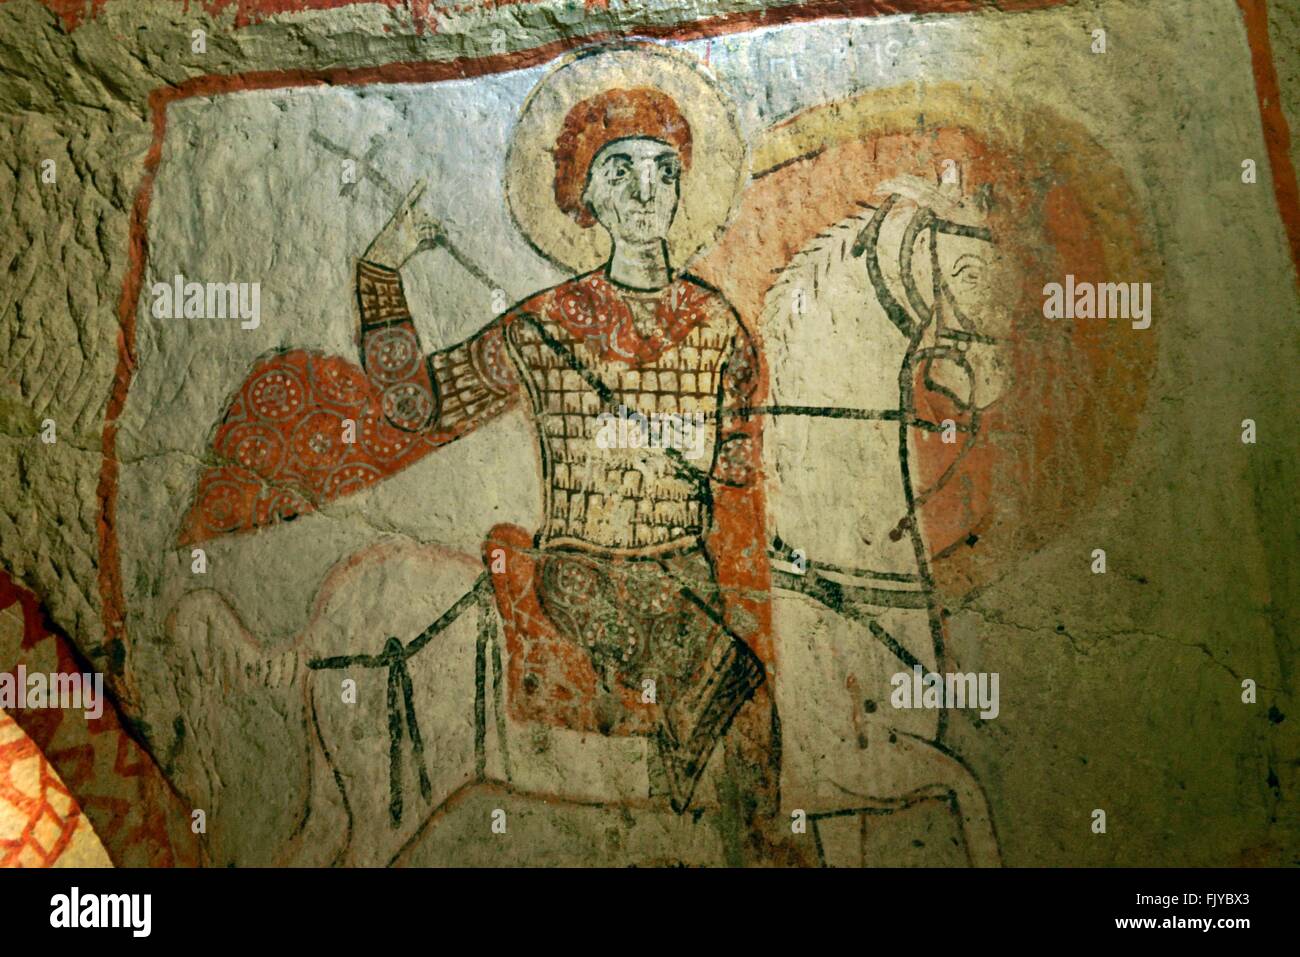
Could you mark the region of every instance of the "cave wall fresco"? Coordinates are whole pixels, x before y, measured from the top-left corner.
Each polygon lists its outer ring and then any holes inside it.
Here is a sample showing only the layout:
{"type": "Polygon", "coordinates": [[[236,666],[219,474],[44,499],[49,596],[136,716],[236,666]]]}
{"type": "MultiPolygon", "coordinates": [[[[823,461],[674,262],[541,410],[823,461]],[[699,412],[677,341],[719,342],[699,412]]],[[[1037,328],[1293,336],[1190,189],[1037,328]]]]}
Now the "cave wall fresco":
{"type": "MultiPolygon", "coordinates": [[[[1092,851],[1084,838],[1075,838],[1068,851],[1050,851],[1053,825],[1045,822],[1062,814],[1042,792],[1026,786],[1026,768],[1007,755],[1022,740],[1036,741],[1029,752],[1064,776],[1063,760],[1045,755],[1042,743],[1061,733],[1079,739],[1078,710],[1088,696],[1114,704],[1128,699],[1167,642],[1190,648],[1195,691],[1162,691],[1174,700],[1211,695],[1216,679],[1264,674],[1259,684],[1283,702],[1288,690],[1289,652],[1285,637],[1268,637],[1286,619],[1286,591],[1292,586],[1277,569],[1279,550],[1286,549],[1285,521],[1278,523],[1271,497],[1289,473],[1285,457],[1249,466],[1257,470],[1240,488],[1252,488],[1257,500],[1199,520],[1186,511],[1195,504],[1174,489],[1155,508],[1156,519],[1149,519],[1142,537],[1166,578],[1156,601],[1140,593],[1153,577],[1142,561],[1131,561],[1134,591],[1120,597],[1098,595],[1086,579],[1070,587],[1055,584],[1067,564],[1065,540],[1087,555],[1084,543],[1128,527],[1142,478],[1168,453],[1168,443],[1185,441],[1163,419],[1152,419],[1147,392],[1179,397],[1177,402],[1195,405],[1196,398],[1185,393],[1189,371],[1232,379],[1232,373],[1209,372],[1202,352],[1208,340],[1221,350],[1234,348],[1217,337],[1209,318],[1217,303],[1253,301],[1209,287],[1185,263],[1212,256],[1203,221],[1186,204],[1199,185],[1228,211],[1238,232],[1216,238],[1229,248],[1246,248],[1253,241],[1267,261],[1240,264],[1244,275],[1253,267],[1258,275],[1254,304],[1265,328],[1281,322],[1293,305],[1293,261],[1285,254],[1288,242],[1294,244],[1294,214],[1286,211],[1294,199],[1294,172],[1287,187],[1287,150],[1278,148],[1286,123],[1279,124],[1270,93],[1261,119],[1256,90],[1269,87],[1260,49],[1259,12],[1244,4],[1244,18],[1227,4],[1180,22],[1177,11],[1166,7],[1145,15],[1132,4],[1016,15],[975,11],[969,20],[879,20],[824,16],[832,10],[782,11],[770,19],[809,19],[762,35],[750,29],[763,23],[757,14],[725,16],[712,26],[650,26],[634,32],[686,41],[687,51],[730,80],[751,153],[753,178],[731,230],[696,270],[726,295],[761,335],[769,332],[764,322],[765,294],[769,290],[763,276],[787,266],[812,238],[850,218],[844,204],[859,185],[850,179],[869,157],[881,168],[870,172],[875,184],[922,173],[941,183],[942,169],[935,161],[955,156],[973,184],[1005,180],[1013,151],[1033,141],[1033,130],[1069,128],[1079,150],[1095,150],[1115,167],[1107,181],[1114,201],[1098,203],[1102,216],[1080,211],[1088,201],[1060,192],[1019,201],[1037,211],[1033,239],[1022,240],[1026,262],[1050,246],[1057,263],[1099,264],[1099,278],[1112,276],[1115,260],[1098,259],[1085,234],[1089,226],[1120,247],[1119,257],[1158,287],[1159,299],[1182,304],[1196,325],[1167,345],[1169,334],[1161,323],[1147,341],[1095,329],[1069,345],[1070,355],[1093,357],[1075,369],[1077,380],[1059,378],[1066,356],[1042,351],[1016,359],[1019,382],[1028,390],[1035,370],[1057,384],[1058,409],[1050,402],[1033,407],[1026,394],[1001,430],[1004,439],[974,452],[968,464],[968,489],[950,504],[936,498],[929,521],[936,544],[931,557],[948,550],[936,563],[936,581],[958,656],[968,669],[969,662],[996,661],[1005,675],[1013,670],[1004,659],[1022,632],[1036,630],[1066,646],[1045,652],[1049,686],[1036,693],[1042,716],[1061,696],[1060,684],[1080,675],[1088,695],[1065,694],[1065,707],[1050,717],[1030,717],[1027,709],[1008,740],[998,741],[997,726],[961,725],[951,729],[994,808],[994,817],[1012,824],[1002,824],[1002,853],[1017,861],[1092,860],[1119,862],[1162,850],[1172,862],[1203,853],[1206,861],[1277,859],[1289,841],[1283,787],[1277,780],[1287,708],[1275,705],[1264,728],[1211,705],[1210,726],[1228,730],[1226,748],[1254,756],[1238,767],[1235,791],[1204,791],[1201,804],[1189,814],[1244,804],[1258,809],[1257,818],[1216,836],[1214,847],[1190,850],[1183,843],[1092,851]],[[1137,78],[1098,84],[1097,101],[1084,110],[1063,83],[1061,90],[1037,89],[1036,100],[1050,119],[1025,120],[1037,111],[1028,101],[1016,103],[1007,86],[982,89],[980,97],[927,89],[940,64],[960,83],[964,72],[986,63],[988,48],[1016,47],[1020,35],[1065,45],[1074,35],[1080,56],[1087,54],[1087,31],[1079,24],[1104,13],[1120,36],[1170,31],[1160,38],[1176,50],[1137,78]],[[1261,186],[1246,201],[1219,185],[1207,164],[1168,154],[1175,128],[1167,116],[1148,116],[1141,100],[1161,81],[1177,89],[1176,70],[1199,53],[1208,58],[1215,50],[1231,80],[1222,91],[1221,115],[1240,123],[1239,137],[1259,148],[1261,186]],[[1200,608],[1213,634],[1244,615],[1254,636],[1249,642],[1224,633],[1213,640],[1200,640],[1200,628],[1185,628],[1170,618],[1171,595],[1181,602],[1187,574],[1200,563],[1167,539],[1171,526],[1213,542],[1224,536],[1246,552],[1242,592],[1221,585],[1216,606],[1200,608]],[[892,40],[915,57],[909,69],[928,82],[920,88],[910,87],[905,57],[886,76],[868,60],[866,81],[829,76],[819,84],[760,84],[786,37],[793,45],[779,66],[807,57],[809,50],[843,49],[843,38],[852,34],[871,57],[892,40]],[[1053,471],[1076,468],[1075,481],[1027,487],[1011,465],[995,461],[998,454],[1021,465],[1033,457],[1015,447],[1017,439],[1028,442],[1053,471]],[[1065,431],[1025,425],[1024,413],[1037,412],[1047,422],[1069,421],[1065,431]],[[1109,666],[1075,660],[1112,647],[1109,666]],[[735,46],[764,49],[763,59],[742,61],[735,46]],[[1084,413],[1066,409],[1080,394],[1094,388],[1084,413]],[[893,167],[880,160],[881,148],[909,158],[893,167]],[[1025,599],[1034,582],[1053,582],[1042,597],[1025,599]],[[919,138],[908,139],[908,125],[928,113],[919,138]],[[1229,56],[1216,44],[1225,34],[1240,40],[1229,56]],[[927,137],[943,142],[916,167],[927,137]],[[984,548],[961,547],[964,540],[986,538],[984,548]],[[1099,623],[1082,622],[1082,608],[1098,614],[1099,623]],[[746,89],[744,77],[761,79],[746,89]],[[901,116],[892,127],[882,117],[901,116]],[[1009,504],[1009,492],[1025,493],[1009,504]],[[789,197],[798,197],[797,209],[789,206],[789,197]],[[1251,508],[1261,516],[1257,530],[1251,508]]],[[[214,41],[215,79],[197,79],[153,97],[148,114],[153,118],[150,134],[142,122],[142,98],[122,95],[143,75],[185,74],[146,55],[126,61],[136,74],[129,81],[110,62],[97,83],[62,101],[49,117],[28,111],[15,121],[18,146],[36,158],[70,121],[81,138],[67,140],[69,161],[89,182],[62,228],[73,235],[48,237],[47,243],[64,242],[80,275],[100,278],[91,282],[68,283],[67,291],[54,290],[38,277],[35,246],[11,260],[26,285],[12,317],[53,324],[45,339],[16,324],[10,339],[15,398],[7,400],[6,414],[20,434],[33,435],[41,419],[51,416],[63,424],[56,463],[50,449],[35,457],[25,448],[10,447],[14,466],[29,493],[11,507],[4,544],[7,562],[39,591],[89,660],[106,663],[129,723],[192,805],[198,781],[215,769],[244,774],[239,792],[225,798],[227,821],[207,842],[205,861],[254,862],[266,835],[284,828],[273,820],[242,828],[266,788],[283,788],[284,781],[267,779],[262,766],[240,758],[248,750],[232,749],[231,755],[204,752],[193,737],[180,741],[174,720],[198,712],[215,724],[232,722],[223,733],[263,732],[283,720],[288,734],[297,718],[269,699],[251,701],[244,713],[219,712],[180,698],[162,702],[169,665],[166,647],[181,645],[175,630],[186,622],[206,629],[238,664],[215,662],[206,674],[248,672],[247,648],[257,649],[259,661],[290,648],[337,591],[326,583],[350,566],[368,567],[369,558],[386,548],[403,551],[399,572],[386,584],[381,574],[375,588],[402,594],[402,576],[457,561],[438,548],[472,553],[490,524],[503,516],[527,527],[539,493],[524,468],[512,466],[472,506],[470,516],[435,506],[432,511],[414,506],[416,489],[454,485],[456,475],[485,471],[532,441],[523,422],[510,422],[496,440],[498,447],[454,447],[440,456],[461,456],[422,473],[419,482],[397,475],[388,496],[378,489],[362,500],[342,499],[334,509],[322,509],[319,522],[311,518],[276,530],[276,538],[260,530],[241,544],[215,545],[211,587],[196,591],[181,583],[188,552],[167,551],[160,534],[172,536],[185,511],[193,478],[210,451],[204,446],[232,391],[249,367],[252,359],[268,347],[316,347],[333,354],[355,356],[351,321],[329,303],[346,302],[351,260],[391,211],[392,198],[370,181],[369,209],[348,213],[340,221],[303,222],[305,236],[277,238],[273,219],[224,248],[267,249],[285,243],[285,260],[297,260],[309,266],[301,276],[286,276],[280,286],[306,291],[315,287],[319,306],[304,292],[305,303],[292,321],[279,321],[270,340],[206,345],[200,337],[171,356],[148,321],[144,292],[158,277],[185,266],[187,244],[204,229],[214,230],[221,213],[205,227],[193,211],[204,207],[239,148],[221,136],[246,139],[249,131],[276,138],[278,118],[311,100],[325,103],[308,124],[290,119],[280,129],[287,135],[315,124],[322,138],[344,153],[364,155],[374,140],[345,141],[368,86],[384,91],[384,107],[408,117],[411,110],[442,110],[452,117],[456,106],[429,106],[460,93],[465,104],[480,100],[498,104],[496,141],[489,135],[461,152],[480,156],[502,147],[520,100],[558,55],[587,36],[554,41],[549,47],[523,43],[521,53],[499,52],[501,37],[488,31],[491,21],[467,35],[410,22],[412,41],[427,50],[475,50],[472,38],[487,34],[487,56],[466,56],[450,65],[410,66],[408,57],[393,57],[391,43],[368,47],[371,11],[302,14],[308,24],[316,17],[336,16],[347,26],[359,26],[353,67],[320,69],[309,64],[320,52],[286,49],[275,31],[295,16],[261,22],[260,13],[241,9],[236,16],[233,45],[253,44],[261,29],[268,30],[261,60],[245,51],[234,54],[214,41]],[[298,584],[282,579],[268,590],[263,569],[288,555],[313,557],[298,565],[298,584]],[[315,235],[350,236],[334,262],[307,259],[315,235]],[[137,175],[99,157],[121,155],[123,143],[146,170],[144,187],[133,186],[137,175]],[[196,365],[196,357],[213,348],[226,349],[226,363],[218,369],[196,365]],[[74,120],[95,99],[108,103],[111,119],[74,120]],[[41,538],[32,522],[48,521],[43,516],[59,515],[56,539],[41,538]],[[201,408],[160,420],[157,409],[197,401],[201,408]],[[166,386],[167,371],[184,368],[183,391],[166,386]],[[77,341],[84,355],[50,349],[47,343],[77,341]],[[50,297],[57,291],[74,309],[50,309],[50,297]],[[524,70],[493,87],[492,78],[505,68],[524,70]],[[482,81],[460,80],[449,93],[439,82],[481,74],[482,81]],[[336,92],[318,94],[310,88],[327,77],[336,92]],[[128,332],[114,344],[116,319],[128,332]],[[150,386],[149,374],[163,374],[163,384],[150,386]],[[106,402],[109,427],[98,433],[106,402]],[[415,541],[393,545],[392,534],[415,541]],[[322,115],[333,138],[319,131],[322,115]],[[247,73],[248,66],[264,65],[264,72],[247,73]],[[133,210],[128,234],[126,208],[133,210]],[[244,839],[232,835],[240,829],[248,832],[244,839]],[[245,625],[255,622],[255,639],[245,625]]],[[[436,301],[456,303],[448,310],[471,332],[483,292],[470,281],[415,274],[410,298],[425,306],[436,301]]],[[[379,857],[413,864],[487,852],[472,834],[447,827],[379,857]]],[[[699,835],[672,835],[680,825],[669,818],[646,816],[653,834],[625,848],[626,832],[608,839],[631,858],[685,846],[707,861],[716,849],[698,850],[699,835]]],[[[439,145],[437,132],[384,155],[384,176],[405,187],[427,164],[439,145]]],[[[955,842],[942,817],[907,811],[898,834],[884,836],[874,855],[886,859],[900,851],[889,840],[906,844],[917,833],[931,843],[955,842]]],[[[434,161],[446,179],[440,212],[472,248],[473,232],[457,221],[454,198],[490,188],[456,179],[464,160],[434,161]]],[[[1159,783],[1133,783],[1134,793],[1150,798],[1173,781],[1206,780],[1193,750],[1174,748],[1175,760],[1162,762],[1159,783]]],[[[30,229],[46,213],[33,172],[40,164],[28,163],[17,175],[30,177],[26,188],[17,189],[16,219],[30,229]]],[[[507,299],[520,298],[561,278],[519,253],[523,274],[510,275],[507,299]]],[[[60,37],[71,37],[75,49],[79,36],[113,23],[115,5],[109,5],[60,37]]],[[[422,598],[408,626],[455,595],[455,582],[422,598]]],[[[259,672],[262,687],[293,686],[301,661],[282,664],[278,675],[259,672]]],[[[1044,162],[1041,179],[1086,178],[1087,170],[1044,162]]],[[[531,859],[526,853],[512,859],[515,863],[563,853],[558,840],[540,841],[531,859]]],[[[36,81],[20,93],[24,111],[53,92],[36,81]]],[[[1204,465],[1237,474],[1223,450],[1203,458],[1204,465]]],[[[627,755],[599,759],[594,763],[594,778],[609,777],[611,765],[627,755]]],[[[505,220],[480,238],[509,242],[505,220]]],[[[577,826],[619,831],[597,815],[577,826]]],[[[388,781],[372,796],[381,809],[392,796],[388,781]]],[[[776,343],[764,351],[770,388],[776,343]]],[[[474,251],[481,263],[501,254],[490,246],[474,251]]],[[[1236,355],[1244,368],[1254,346],[1239,344],[1236,355]]],[[[949,467],[941,457],[927,466],[933,478],[949,467]]],[[[528,11],[485,10],[487,16],[526,16],[528,11]]],[[[364,779],[376,758],[363,758],[356,776],[364,779]]],[[[183,830],[174,800],[153,799],[168,808],[183,830]]],[[[1200,401],[1211,407],[1222,394],[1212,389],[1200,401]]],[[[330,159],[319,153],[306,165],[315,170],[330,159]]],[[[196,803],[215,806],[224,800],[212,793],[196,803]]],[[[298,171],[286,166],[279,182],[287,185],[298,171]]],[[[600,20],[587,18],[580,29],[598,31],[600,20]]],[[[293,211],[291,190],[275,189],[293,211]]],[[[173,842],[157,833],[152,839],[158,849],[173,842]]],[[[31,5],[6,3],[3,16],[31,5]]],[[[517,812],[526,821],[535,812],[524,803],[517,812]]],[[[210,13],[229,20],[230,8],[214,9],[210,13]]],[[[419,130],[437,129],[437,123],[413,124],[419,130]]],[[[447,328],[431,336],[443,345],[447,328]]],[[[506,760],[503,754],[484,756],[493,763],[506,760]]],[[[305,777],[297,790],[310,793],[305,777]]],[[[274,171],[274,159],[258,159],[274,171]]],[[[104,837],[112,855],[116,840],[104,837]]],[[[1171,820],[1179,820],[1180,809],[1170,810],[1171,820]]],[[[1239,396],[1240,385],[1224,388],[1239,396]]]]}

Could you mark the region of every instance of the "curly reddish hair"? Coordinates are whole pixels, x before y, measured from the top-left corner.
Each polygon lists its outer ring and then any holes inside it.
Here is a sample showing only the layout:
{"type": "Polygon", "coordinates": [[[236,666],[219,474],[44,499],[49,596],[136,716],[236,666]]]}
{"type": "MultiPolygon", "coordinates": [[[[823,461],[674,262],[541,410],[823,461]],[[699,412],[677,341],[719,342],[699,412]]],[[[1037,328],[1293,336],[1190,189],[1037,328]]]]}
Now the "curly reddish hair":
{"type": "Polygon", "coordinates": [[[683,169],[690,168],[691,131],[688,123],[671,97],[651,88],[628,89],[611,89],[579,102],[567,114],[554,150],[555,172],[554,190],[557,203],[562,210],[584,228],[594,225],[596,221],[583,199],[590,163],[604,146],[616,140],[634,137],[646,137],[662,141],[676,149],[683,169]]]}

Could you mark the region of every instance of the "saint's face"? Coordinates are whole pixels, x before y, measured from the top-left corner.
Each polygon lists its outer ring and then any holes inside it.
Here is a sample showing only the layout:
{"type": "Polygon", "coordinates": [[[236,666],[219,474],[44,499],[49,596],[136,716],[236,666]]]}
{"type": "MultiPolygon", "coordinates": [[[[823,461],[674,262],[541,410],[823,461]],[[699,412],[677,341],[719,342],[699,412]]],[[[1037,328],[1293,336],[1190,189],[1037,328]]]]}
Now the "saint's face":
{"type": "Polygon", "coordinates": [[[585,198],[596,218],[616,242],[637,244],[665,240],[674,217],[678,202],[681,164],[676,150],[659,140],[638,137],[613,141],[602,148],[591,163],[585,198]]]}

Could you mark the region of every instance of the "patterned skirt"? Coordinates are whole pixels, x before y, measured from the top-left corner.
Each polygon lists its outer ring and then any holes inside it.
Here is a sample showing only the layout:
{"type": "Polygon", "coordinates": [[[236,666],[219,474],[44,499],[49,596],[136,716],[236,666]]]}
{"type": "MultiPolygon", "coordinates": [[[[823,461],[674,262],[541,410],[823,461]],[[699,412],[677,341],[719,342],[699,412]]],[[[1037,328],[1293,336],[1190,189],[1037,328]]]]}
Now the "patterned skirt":
{"type": "MultiPolygon", "coordinates": [[[[642,701],[653,701],[657,708],[657,739],[666,788],[676,811],[685,810],[709,758],[738,711],[764,681],[764,668],[755,654],[724,622],[722,597],[704,547],[698,545],[666,555],[631,558],[602,556],[574,550],[551,550],[540,559],[536,586],[540,604],[561,635],[585,649],[606,692],[600,707],[620,710],[619,696],[610,693],[617,687],[642,691],[642,701]]],[[[616,713],[606,715],[612,724],[616,713]]]]}

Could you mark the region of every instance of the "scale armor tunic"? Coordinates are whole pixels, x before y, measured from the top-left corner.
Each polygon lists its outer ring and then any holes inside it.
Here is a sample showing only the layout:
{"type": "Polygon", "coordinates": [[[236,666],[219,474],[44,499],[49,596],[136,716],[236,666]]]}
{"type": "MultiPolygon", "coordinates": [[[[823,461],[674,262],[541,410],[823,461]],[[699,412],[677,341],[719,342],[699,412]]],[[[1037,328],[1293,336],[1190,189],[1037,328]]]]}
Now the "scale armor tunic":
{"type": "Polygon", "coordinates": [[[383,394],[384,413],[393,426],[447,443],[513,406],[526,394],[536,423],[544,478],[545,516],[538,535],[537,597],[558,632],[586,650],[603,688],[598,707],[611,727],[620,718],[617,687],[640,688],[647,677],[657,683],[659,763],[652,773],[652,787],[665,791],[678,811],[685,809],[713,750],[740,708],[764,680],[758,656],[723,623],[723,603],[703,541],[712,520],[711,483],[747,486],[756,476],[757,422],[744,411],[757,386],[758,362],[751,340],[733,309],[719,293],[685,276],[658,292],[629,291],[595,271],[537,294],[459,344],[423,357],[397,272],[362,261],[358,268],[363,366],[383,394]],[[625,438],[624,418],[651,415],[685,417],[690,429],[675,433],[673,446],[598,441],[598,434],[625,438]]]}

